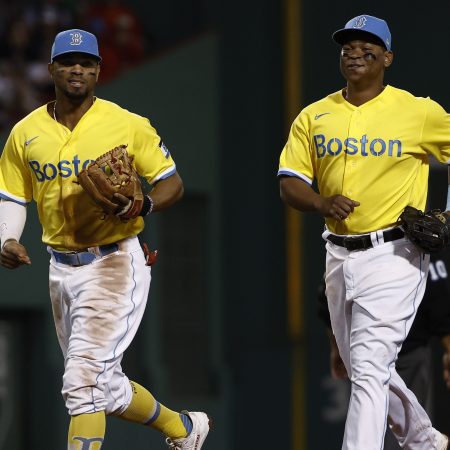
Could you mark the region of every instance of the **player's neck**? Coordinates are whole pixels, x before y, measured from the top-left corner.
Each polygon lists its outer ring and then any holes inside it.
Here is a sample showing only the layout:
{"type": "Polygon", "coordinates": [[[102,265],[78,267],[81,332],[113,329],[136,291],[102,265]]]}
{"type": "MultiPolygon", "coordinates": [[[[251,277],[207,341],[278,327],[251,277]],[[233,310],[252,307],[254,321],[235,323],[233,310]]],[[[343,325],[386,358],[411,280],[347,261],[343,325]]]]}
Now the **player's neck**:
{"type": "Polygon", "coordinates": [[[82,103],[78,104],[71,103],[64,99],[58,99],[54,102],[49,104],[49,113],[55,121],[60,123],[72,131],[84,115],[91,107],[94,104],[96,97],[93,96],[85,99],[82,103]]]}
{"type": "Polygon", "coordinates": [[[344,88],[343,93],[344,98],[350,103],[355,106],[360,106],[376,97],[384,90],[385,86],[381,84],[367,86],[363,86],[351,83],[348,83],[346,88],[344,88]]]}

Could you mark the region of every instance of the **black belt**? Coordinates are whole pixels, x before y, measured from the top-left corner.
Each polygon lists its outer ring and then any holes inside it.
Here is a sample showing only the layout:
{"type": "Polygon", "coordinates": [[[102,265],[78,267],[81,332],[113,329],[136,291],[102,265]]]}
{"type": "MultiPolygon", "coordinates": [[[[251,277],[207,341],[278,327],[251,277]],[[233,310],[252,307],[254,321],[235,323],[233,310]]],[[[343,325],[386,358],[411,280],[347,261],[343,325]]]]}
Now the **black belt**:
{"type": "Polygon", "coordinates": [[[105,256],[109,254],[113,253],[119,250],[119,245],[115,243],[101,246],[95,248],[96,252],[87,250],[78,252],[61,252],[51,249],[51,252],[57,262],[68,265],[77,267],[89,264],[99,257],[105,256]]]}
{"type": "MultiPolygon", "coordinates": [[[[345,248],[350,251],[359,250],[365,250],[373,247],[372,240],[370,234],[351,236],[342,236],[331,234],[326,237],[326,239],[334,244],[345,248]]],[[[388,242],[403,238],[405,234],[401,228],[393,228],[383,232],[383,236],[384,242],[388,242]]]]}

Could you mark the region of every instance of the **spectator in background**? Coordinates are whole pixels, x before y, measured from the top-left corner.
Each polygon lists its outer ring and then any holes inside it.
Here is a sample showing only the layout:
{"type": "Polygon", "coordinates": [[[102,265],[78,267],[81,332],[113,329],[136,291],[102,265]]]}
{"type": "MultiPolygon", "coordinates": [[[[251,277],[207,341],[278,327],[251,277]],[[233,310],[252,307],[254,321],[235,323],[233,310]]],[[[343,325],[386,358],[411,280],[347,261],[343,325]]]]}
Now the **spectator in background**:
{"type": "Polygon", "coordinates": [[[142,25],[136,13],[128,6],[117,0],[105,0],[92,5],[85,11],[83,19],[84,27],[92,30],[98,36],[101,43],[101,51],[104,61],[104,69],[102,68],[102,77],[103,81],[108,80],[116,76],[119,72],[133,67],[142,62],[145,56],[148,51],[142,25]]]}
{"type": "Polygon", "coordinates": [[[39,3],[33,3],[15,2],[10,5],[4,4],[2,10],[2,27],[0,27],[0,107],[3,111],[0,115],[0,130],[9,129],[15,123],[41,104],[51,100],[53,93],[53,85],[49,82],[47,68],[48,56],[56,31],[72,23],[74,17],[73,13],[58,0],[45,0],[39,3]]]}
{"type": "MultiPolygon", "coordinates": [[[[396,365],[397,371],[409,389],[413,391],[420,403],[431,418],[433,415],[433,384],[431,339],[435,337],[439,338],[443,346],[443,379],[450,390],[450,280],[449,276],[450,262],[450,257],[446,252],[438,255],[431,255],[430,266],[425,294],[411,329],[400,351],[396,365]]],[[[326,325],[330,344],[330,365],[332,377],[342,379],[347,378],[347,372],[340,356],[334,336],[332,332],[325,288],[325,282],[323,278],[318,291],[318,309],[319,315],[326,325]]],[[[400,448],[392,433],[386,432],[384,450],[399,450],[400,448]]],[[[442,431],[449,433],[450,429],[442,431]]]]}
{"type": "Polygon", "coordinates": [[[142,26],[138,17],[131,8],[119,1],[85,2],[81,0],[70,7],[68,1],[58,0],[44,0],[30,3],[18,1],[10,4],[0,0],[0,130],[10,129],[15,123],[41,104],[50,101],[53,97],[53,84],[49,82],[47,69],[48,57],[54,37],[59,30],[75,27],[82,22],[88,24],[85,28],[92,28],[104,44],[101,50],[105,64],[102,68],[100,82],[109,81],[125,70],[142,62],[146,54],[145,39],[142,26]]]}
{"type": "Polygon", "coordinates": [[[99,83],[109,82],[124,71],[141,63],[157,49],[162,49],[201,30],[206,24],[205,1],[196,1],[189,5],[180,6],[171,17],[171,25],[163,35],[157,38],[143,24],[138,14],[123,0],[99,0],[95,1],[83,0],[26,0],[16,0],[12,1],[0,0],[0,131],[9,129],[19,120],[39,105],[53,99],[53,86],[48,80],[47,71],[48,57],[55,34],[63,29],[78,28],[91,29],[100,40],[104,64],[100,76],[99,83]]]}

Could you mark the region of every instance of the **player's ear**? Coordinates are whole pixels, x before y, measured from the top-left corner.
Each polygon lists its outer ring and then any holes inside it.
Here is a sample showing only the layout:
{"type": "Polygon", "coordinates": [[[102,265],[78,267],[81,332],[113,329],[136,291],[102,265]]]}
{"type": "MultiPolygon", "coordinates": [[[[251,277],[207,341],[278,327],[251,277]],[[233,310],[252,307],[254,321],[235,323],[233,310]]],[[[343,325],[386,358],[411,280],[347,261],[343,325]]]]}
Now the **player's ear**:
{"type": "Polygon", "coordinates": [[[101,68],[100,61],[97,66],[96,75],[96,83],[98,80],[101,68]]]}
{"type": "Polygon", "coordinates": [[[385,51],[384,54],[384,64],[385,68],[387,68],[391,65],[393,61],[394,55],[392,51],[385,51]]]}
{"type": "Polygon", "coordinates": [[[53,76],[54,68],[53,63],[48,63],[48,71],[50,75],[50,76],[53,80],[53,76]]]}

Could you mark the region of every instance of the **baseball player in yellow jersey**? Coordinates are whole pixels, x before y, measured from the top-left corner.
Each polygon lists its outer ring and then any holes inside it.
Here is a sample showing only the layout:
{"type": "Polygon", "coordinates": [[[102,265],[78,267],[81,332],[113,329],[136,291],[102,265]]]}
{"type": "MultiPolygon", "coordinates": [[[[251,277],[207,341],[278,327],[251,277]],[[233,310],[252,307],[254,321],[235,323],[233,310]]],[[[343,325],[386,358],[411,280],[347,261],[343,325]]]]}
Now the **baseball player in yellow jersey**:
{"type": "Polygon", "coordinates": [[[48,70],[55,84],[56,100],[35,110],[13,127],[0,159],[0,198],[1,265],[12,269],[31,262],[26,249],[20,242],[26,218],[26,206],[32,199],[36,202],[43,233],[42,238],[50,254],[50,292],[57,335],[65,360],[65,368],[62,391],[71,420],[68,435],[68,450],[100,450],[104,440],[106,415],[113,415],[157,429],[166,435],[169,448],[181,450],[200,450],[209,431],[209,417],[203,412],[174,412],[162,405],[143,387],[127,378],[121,367],[122,356],[134,337],[143,315],[149,290],[151,273],[137,236],[144,226],[143,216],[168,208],[182,197],[183,186],[171,155],[148,120],[107,101],[94,96],[94,90],[100,71],[100,58],[96,37],[89,32],[74,29],[61,32],[55,37],[48,70]],[[92,201],[76,182],[78,173],[100,155],[120,144],[125,144],[134,161],[137,172],[154,187],[145,200],[139,217],[126,221],[114,216],[102,216],[92,201]]]}
{"type": "Polygon", "coordinates": [[[429,256],[405,238],[403,231],[396,222],[407,204],[423,210],[426,202],[429,154],[444,163],[450,163],[450,116],[436,103],[428,98],[418,98],[405,91],[384,84],[384,72],[393,62],[390,31],[385,21],[368,15],[362,15],[352,19],[332,36],[341,46],[340,67],[347,84],[345,88],[303,109],[292,125],[289,137],[280,157],[279,174],[281,198],[299,211],[316,211],[324,216],[326,225],[323,237],[326,241],[326,290],[334,335],[352,385],[342,450],[381,450],[387,422],[402,448],[413,450],[448,449],[448,438],[433,428],[427,415],[412,392],[408,390],[394,368],[397,355],[410,328],[423,295],[428,271],[429,256]],[[318,185],[318,194],[311,186],[315,178],[318,185]]]}

